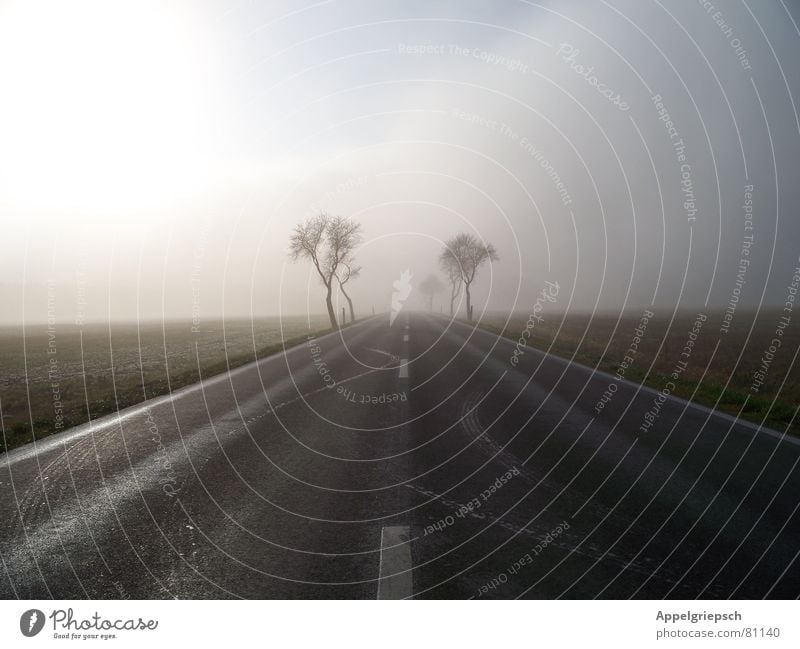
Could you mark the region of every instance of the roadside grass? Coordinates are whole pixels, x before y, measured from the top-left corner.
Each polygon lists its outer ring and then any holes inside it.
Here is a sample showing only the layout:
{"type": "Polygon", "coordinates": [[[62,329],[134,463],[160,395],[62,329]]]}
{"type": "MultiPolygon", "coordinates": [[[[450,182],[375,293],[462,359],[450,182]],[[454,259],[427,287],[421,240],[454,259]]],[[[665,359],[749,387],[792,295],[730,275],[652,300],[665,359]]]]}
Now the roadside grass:
{"type": "MultiPolygon", "coordinates": [[[[800,333],[797,326],[785,328],[781,345],[770,364],[764,384],[753,391],[755,373],[760,369],[762,359],[774,336],[780,311],[766,310],[759,313],[739,311],[728,333],[720,333],[721,313],[711,312],[703,326],[688,361],[687,367],[675,384],[672,394],[758,424],[762,423],[777,430],[800,435],[800,425],[795,416],[800,400],[800,368],[792,364],[794,354],[800,344],[800,333]]],[[[528,344],[533,347],[614,374],[630,346],[634,330],[640,322],[642,313],[625,313],[621,317],[606,315],[544,315],[544,322],[534,325],[528,344]]],[[[669,326],[671,313],[655,311],[654,317],[648,322],[634,362],[625,371],[625,378],[659,390],[663,389],[681,354],[697,314],[693,312],[679,312],[669,326]]],[[[477,326],[516,341],[526,326],[528,314],[509,314],[491,313],[483,316],[477,326]]]]}
{"type": "Polygon", "coordinates": [[[309,335],[320,336],[330,332],[327,316],[314,316],[309,322],[305,317],[269,318],[253,321],[218,321],[205,323],[194,333],[191,322],[177,322],[136,324],[88,325],[81,328],[58,323],[49,334],[45,324],[28,326],[24,337],[20,328],[0,327],[0,409],[5,440],[0,445],[0,453],[87,422],[252,362],[304,342],[309,335]],[[61,413],[56,412],[56,399],[60,401],[61,413]]]}

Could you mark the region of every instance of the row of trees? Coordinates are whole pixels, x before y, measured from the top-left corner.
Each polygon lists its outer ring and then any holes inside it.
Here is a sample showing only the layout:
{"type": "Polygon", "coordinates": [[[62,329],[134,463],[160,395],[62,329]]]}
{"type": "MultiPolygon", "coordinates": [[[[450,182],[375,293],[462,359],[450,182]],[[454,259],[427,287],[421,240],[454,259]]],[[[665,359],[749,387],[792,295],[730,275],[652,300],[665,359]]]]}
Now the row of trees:
{"type": "MultiPolygon", "coordinates": [[[[438,260],[440,268],[447,279],[447,286],[449,290],[450,313],[451,317],[455,315],[455,305],[463,289],[465,297],[467,316],[470,323],[473,319],[473,309],[471,289],[481,267],[487,262],[500,260],[496,250],[492,244],[482,241],[470,233],[460,233],[445,243],[438,260]]],[[[447,288],[437,276],[432,274],[420,283],[420,289],[428,299],[429,308],[433,310],[433,298],[447,288]]]]}
{"type": "MultiPolygon", "coordinates": [[[[338,286],[349,307],[351,321],[355,321],[355,312],[352,300],[346,288],[348,283],[358,278],[362,269],[356,265],[355,250],[362,240],[362,229],[359,223],[349,218],[321,213],[296,226],[291,236],[289,249],[292,260],[305,259],[311,261],[326,290],[326,306],[332,329],[338,326],[333,303],[333,290],[338,286]]],[[[450,315],[454,316],[456,302],[464,291],[468,321],[473,321],[473,309],[471,289],[481,267],[491,261],[497,261],[499,257],[493,245],[480,240],[470,233],[460,233],[446,242],[438,258],[439,267],[447,279],[446,286],[437,275],[431,275],[420,283],[419,289],[428,299],[429,308],[433,310],[433,298],[449,287],[450,315]]]]}

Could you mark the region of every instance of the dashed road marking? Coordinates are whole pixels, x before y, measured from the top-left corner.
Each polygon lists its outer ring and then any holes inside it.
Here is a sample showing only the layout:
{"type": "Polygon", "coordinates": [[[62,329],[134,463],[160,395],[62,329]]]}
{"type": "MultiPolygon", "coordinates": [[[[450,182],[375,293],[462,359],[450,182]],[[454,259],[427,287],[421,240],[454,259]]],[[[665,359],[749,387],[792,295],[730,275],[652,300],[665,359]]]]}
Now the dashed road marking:
{"type": "Polygon", "coordinates": [[[408,342],[409,340],[409,335],[407,334],[405,334],[403,340],[404,342],[408,342]]]}
{"type": "Polygon", "coordinates": [[[399,367],[399,378],[408,378],[408,359],[401,359],[401,363],[399,367]]]}
{"type": "Polygon", "coordinates": [[[404,599],[413,595],[412,564],[410,546],[411,539],[409,526],[386,526],[381,529],[381,545],[379,565],[379,575],[377,595],[377,599],[404,599]]]}

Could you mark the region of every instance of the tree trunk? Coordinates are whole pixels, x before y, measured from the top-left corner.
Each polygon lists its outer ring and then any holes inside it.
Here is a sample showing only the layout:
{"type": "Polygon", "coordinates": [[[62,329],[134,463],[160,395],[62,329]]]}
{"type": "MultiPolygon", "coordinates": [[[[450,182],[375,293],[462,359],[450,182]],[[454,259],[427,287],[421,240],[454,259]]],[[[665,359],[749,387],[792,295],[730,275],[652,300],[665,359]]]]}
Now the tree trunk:
{"type": "Polygon", "coordinates": [[[335,313],[332,301],[332,293],[331,286],[327,285],[326,305],[332,329],[337,329],[338,327],[335,313]]]}
{"type": "Polygon", "coordinates": [[[469,320],[470,324],[473,320],[472,315],[472,306],[471,301],[470,286],[469,284],[465,284],[466,305],[468,322],[469,320]]]}
{"type": "Polygon", "coordinates": [[[350,315],[351,319],[351,323],[355,322],[355,316],[353,303],[349,295],[345,292],[344,288],[340,283],[340,289],[343,295],[346,299],[349,306],[350,315]]]}
{"type": "Polygon", "coordinates": [[[456,282],[451,282],[450,312],[450,317],[453,318],[454,316],[454,304],[460,293],[460,285],[455,283],[456,282]]]}

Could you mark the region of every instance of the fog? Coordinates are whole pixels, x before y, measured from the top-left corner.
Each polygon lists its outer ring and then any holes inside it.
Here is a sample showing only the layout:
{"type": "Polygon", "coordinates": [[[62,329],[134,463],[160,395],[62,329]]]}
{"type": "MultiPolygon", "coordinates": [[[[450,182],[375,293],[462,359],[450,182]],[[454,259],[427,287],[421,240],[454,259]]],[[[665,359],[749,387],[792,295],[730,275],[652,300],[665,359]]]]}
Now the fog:
{"type": "MultiPolygon", "coordinates": [[[[293,226],[321,210],[359,220],[364,236],[356,255],[364,273],[349,286],[358,314],[389,310],[393,282],[407,269],[417,283],[436,270],[443,241],[463,230],[495,245],[501,259],[483,268],[473,290],[477,310],[528,311],[547,280],[560,284],[558,308],[573,311],[728,307],[735,290],[738,308],[783,304],[800,252],[798,167],[800,127],[794,98],[799,84],[799,8],[785,2],[642,2],[404,1],[171,3],[168,11],[160,3],[26,2],[0,4],[0,143],[0,213],[4,235],[0,269],[3,323],[40,322],[49,316],[65,320],[251,317],[324,312],[324,290],[310,264],[288,260],[287,245],[293,226]]],[[[433,304],[448,309],[444,293],[433,304]]]]}

